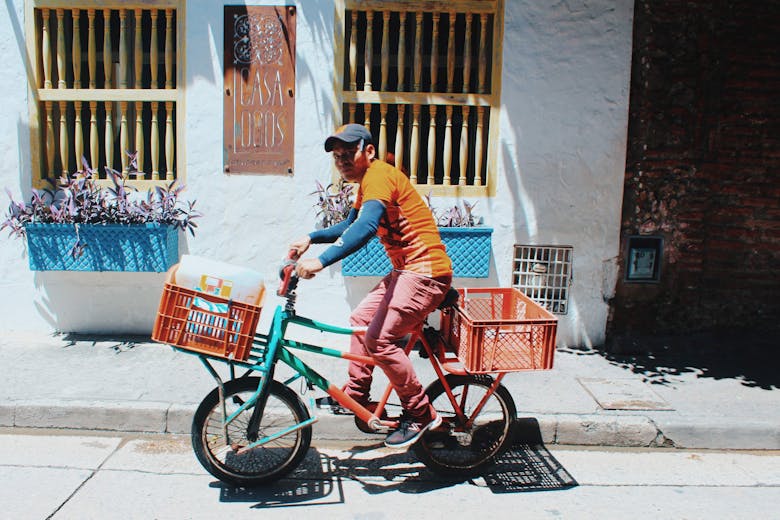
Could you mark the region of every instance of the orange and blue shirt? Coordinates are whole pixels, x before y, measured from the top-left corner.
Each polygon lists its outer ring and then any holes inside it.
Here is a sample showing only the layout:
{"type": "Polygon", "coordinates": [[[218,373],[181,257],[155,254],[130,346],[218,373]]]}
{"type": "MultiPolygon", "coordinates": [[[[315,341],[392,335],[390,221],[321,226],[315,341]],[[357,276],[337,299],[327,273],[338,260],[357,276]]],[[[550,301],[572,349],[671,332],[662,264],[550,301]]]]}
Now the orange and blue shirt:
{"type": "Polygon", "coordinates": [[[431,277],[447,276],[452,274],[451,261],[447,255],[431,211],[403,172],[384,161],[373,160],[359,184],[356,200],[352,210],[346,220],[329,228],[309,233],[313,243],[336,243],[320,255],[319,259],[324,267],[347,256],[365,244],[373,235],[377,235],[384,247],[394,269],[408,271],[431,277]]]}
{"type": "Polygon", "coordinates": [[[432,277],[452,275],[452,267],[431,211],[404,173],[384,161],[374,160],[364,175],[360,183],[354,207],[359,213],[365,201],[376,200],[382,203],[386,210],[380,221],[376,234],[384,246],[394,269],[405,270],[432,277]]]}

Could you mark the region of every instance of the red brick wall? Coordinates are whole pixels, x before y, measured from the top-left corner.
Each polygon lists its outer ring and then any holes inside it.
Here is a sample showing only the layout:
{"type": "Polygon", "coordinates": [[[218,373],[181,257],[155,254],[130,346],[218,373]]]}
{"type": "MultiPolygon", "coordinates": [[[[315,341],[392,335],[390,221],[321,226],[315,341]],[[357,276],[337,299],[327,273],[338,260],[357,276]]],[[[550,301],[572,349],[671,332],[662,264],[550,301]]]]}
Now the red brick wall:
{"type": "Polygon", "coordinates": [[[631,335],[682,334],[705,330],[732,330],[736,328],[771,331],[780,329],[780,108],[780,2],[771,0],[693,1],[654,0],[636,2],[627,159],[622,220],[621,275],[611,307],[607,342],[631,335]],[[663,236],[664,250],[660,284],[636,284],[623,281],[626,236],[642,234],[663,236]]]}

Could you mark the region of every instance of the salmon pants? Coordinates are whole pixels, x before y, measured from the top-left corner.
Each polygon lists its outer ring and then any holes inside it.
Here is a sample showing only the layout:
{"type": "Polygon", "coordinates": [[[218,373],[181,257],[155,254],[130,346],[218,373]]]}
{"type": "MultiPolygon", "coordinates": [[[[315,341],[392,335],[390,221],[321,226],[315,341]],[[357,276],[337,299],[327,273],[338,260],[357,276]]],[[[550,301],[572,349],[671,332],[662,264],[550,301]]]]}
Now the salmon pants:
{"type": "MultiPolygon", "coordinates": [[[[429,401],[414,371],[412,363],[400,345],[402,339],[422,323],[430,312],[436,309],[443,300],[451,284],[451,276],[432,278],[405,271],[393,270],[374,287],[352,313],[350,320],[352,326],[368,326],[365,335],[352,335],[350,351],[355,354],[371,356],[384,372],[395,389],[405,411],[414,418],[428,417],[429,411],[429,401]]],[[[349,381],[344,388],[345,392],[360,403],[365,404],[369,401],[373,367],[352,361],[348,367],[349,381]]]]}

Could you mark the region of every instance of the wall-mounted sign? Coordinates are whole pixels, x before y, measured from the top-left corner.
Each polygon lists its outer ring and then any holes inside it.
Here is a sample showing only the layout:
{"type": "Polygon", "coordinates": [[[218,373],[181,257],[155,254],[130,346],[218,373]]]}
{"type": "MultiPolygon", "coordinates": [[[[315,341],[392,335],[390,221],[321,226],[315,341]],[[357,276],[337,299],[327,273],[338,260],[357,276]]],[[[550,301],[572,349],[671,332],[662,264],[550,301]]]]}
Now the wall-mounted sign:
{"type": "Polygon", "coordinates": [[[224,6],[224,163],[226,173],[292,174],[294,165],[295,50],[295,6],[224,6]]]}
{"type": "Polygon", "coordinates": [[[625,281],[630,282],[658,282],[660,279],[660,270],[662,255],[662,244],[663,242],[661,237],[635,236],[628,238],[628,247],[626,257],[625,281]]]}

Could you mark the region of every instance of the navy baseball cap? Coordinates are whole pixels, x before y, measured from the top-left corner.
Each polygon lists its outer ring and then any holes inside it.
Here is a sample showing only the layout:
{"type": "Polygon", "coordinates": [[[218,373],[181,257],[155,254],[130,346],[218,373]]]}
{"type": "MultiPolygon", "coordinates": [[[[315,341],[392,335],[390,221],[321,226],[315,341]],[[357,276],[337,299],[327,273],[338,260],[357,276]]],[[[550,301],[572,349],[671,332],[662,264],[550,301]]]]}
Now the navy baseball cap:
{"type": "Polygon", "coordinates": [[[325,140],[324,147],[326,152],[331,152],[337,140],[349,144],[356,143],[362,140],[364,145],[367,144],[372,143],[372,137],[370,132],[365,126],[355,123],[351,123],[342,126],[336,130],[336,132],[325,140]]]}

